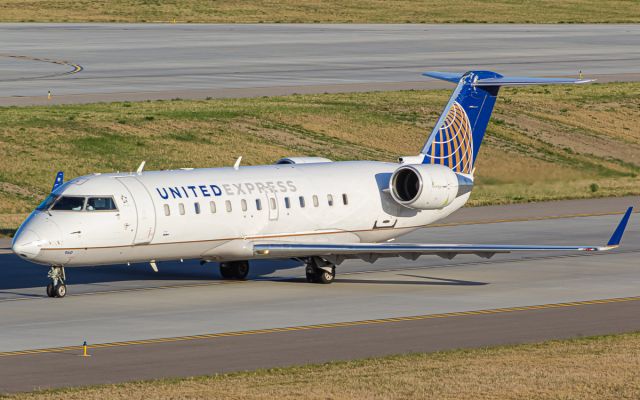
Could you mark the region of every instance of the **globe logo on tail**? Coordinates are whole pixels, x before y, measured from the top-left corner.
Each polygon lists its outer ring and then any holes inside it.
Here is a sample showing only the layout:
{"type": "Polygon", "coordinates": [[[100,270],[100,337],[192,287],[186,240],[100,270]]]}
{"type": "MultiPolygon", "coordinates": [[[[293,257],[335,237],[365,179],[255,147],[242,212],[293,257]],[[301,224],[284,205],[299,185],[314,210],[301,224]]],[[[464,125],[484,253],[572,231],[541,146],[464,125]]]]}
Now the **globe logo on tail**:
{"type": "Polygon", "coordinates": [[[472,132],[468,116],[463,108],[459,103],[454,101],[445,118],[442,125],[438,130],[428,148],[425,162],[447,166],[456,172],[460,173],[471,174],[473,161],[473,143],[472,132]]]}

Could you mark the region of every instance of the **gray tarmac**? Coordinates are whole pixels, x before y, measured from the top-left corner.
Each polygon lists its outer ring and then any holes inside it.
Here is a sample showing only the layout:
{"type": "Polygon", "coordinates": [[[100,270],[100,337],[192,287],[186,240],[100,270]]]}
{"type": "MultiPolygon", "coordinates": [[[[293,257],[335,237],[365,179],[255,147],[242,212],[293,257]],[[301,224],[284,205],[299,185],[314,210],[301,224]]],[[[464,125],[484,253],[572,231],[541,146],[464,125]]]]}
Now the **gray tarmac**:
{"type": "MultiPolygon", "coordinates": [[[[588,300],[637,297],[640,280],[640,228],[634,213],[620,249],[605,253],[575,254],[505,254],[486,260],[464,255],[449,261],[427,256],[416,260],[384,259],[372,264],[356,261],[341,264],[334,285],[305,284],[303,267],[291,261],[257,263],[248,282],[224,282],[217,279],[216,264],[202,267],[193,262],[161,264],[157,275],[144,265],[68,269],[69,295],[64,299],[45,298],[46,268],[30,265],[10,254],[0,255],[0,269],[5,277],[0,284],[0,351],[5,352],[79,345],[84,341],[95,344],[157,339],[157,343],[128,343],[94,349],[94,356],[89,361],[81,361],[77,349],[22,355],[0,355],[0,391],[11,392],[41,388],[170,376],[185,376],[406,352],[527,342],[553,338],[640,330],[640,300],[592,305],[588,300]],[[583,305],[457,316],[313,329],[290,329],[248,334],[249,330],[275,329],[368,320],[542,305],[587,300],[583,305]],[[174,340],[166,338],[205,334],[200,340],[174,340]]],[[[599,244],[606,243],[621,215],[570,217],[563,216],[622,211],[625,206],[640,204],[638,197],[476,208],[462,211],[466,215],[448,225],[422,229],[401,239],[408,242],[435,242],[599,244]],[[557,218],[539,220],[544,212],[557,218]],[[492,220],[510,220],[514,222],[488,223],[492,220]]]]}
{"type": "Polygon", "coordinates": [[[274,25],[88,24],[0,24],[0,105],[15,105],[182,98],[233,97],[303,93],[442,88],[448,85],[421,78],[420,73],[426,70],[447,70],[492,69],[504,74],[550,76],[577,76],[580,70],[587,76],[605,80],[640,80],[640,48],[637,44],[640,30],[638,25],[360,25],[274,25]],[[54,97],[47,101],[49,89],[54,97]]]}

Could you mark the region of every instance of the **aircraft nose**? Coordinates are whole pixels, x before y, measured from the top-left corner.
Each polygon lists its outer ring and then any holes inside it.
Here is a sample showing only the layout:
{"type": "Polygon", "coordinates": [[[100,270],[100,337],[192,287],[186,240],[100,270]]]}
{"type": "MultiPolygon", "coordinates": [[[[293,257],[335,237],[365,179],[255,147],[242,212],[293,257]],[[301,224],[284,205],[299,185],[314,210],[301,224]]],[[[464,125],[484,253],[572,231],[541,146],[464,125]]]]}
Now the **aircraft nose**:
{"type": "Polygon", "coordinates": [[[12,244],[12,249],[14,253],[23,258],[30,259],[37,257],[43,244],[46,243],[32,230],[25,230],[19,232],[14,238],[12,244]]]}

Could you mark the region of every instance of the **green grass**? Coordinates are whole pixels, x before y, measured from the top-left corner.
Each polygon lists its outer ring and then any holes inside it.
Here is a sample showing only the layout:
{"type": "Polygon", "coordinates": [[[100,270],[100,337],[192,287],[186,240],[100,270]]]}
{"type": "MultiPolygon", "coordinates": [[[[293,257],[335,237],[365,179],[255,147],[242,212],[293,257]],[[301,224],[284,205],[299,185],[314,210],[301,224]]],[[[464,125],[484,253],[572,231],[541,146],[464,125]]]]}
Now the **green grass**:
{"type": "Polygon", "coordinates": [[[546,0],[521,1],[515,0],[436,1],[432,0],[321,0],[305,1],[283,0],[223,1],[205,0],[4,0],[0,4],[0,21],[7,22],[173,22],[222,23],[636,23],[640,22],[640,3],[636,0],[566,0],[562,1],[546,0]]]}
{"type": "Polygon", "coordinates": [[[72,400],[115,399],[246,399],[410,399],[462,399],[495,400],[526,399],[538,400],[549,399],[580,400],[640,399],[640,333],[553,341],[542,343],[429,353],[412,354],[339,362],[180,379],[170,379],[38,392],[7,396],[6,399],[37,400],[62,399],[72,400]]]}
{"type": "MultiPolygon", "coordinates": [[[[450,91],[440,91],[408,91],[284,96],[283,97],[189,101],[184,100],[147,102],[0,108],[0,229],[10,230],[46,196],[57,170],[65,170],[67,177],[73,177],[94,172],[131,171],[144,159],[148,169],[229,166],[242,154],[244,164],[271,163],[284,156],[313,155],[339,160],[359,159],[394,160],[399,156],[417,154],[448,99],[450,91]]],[[[477,163],[477,185],[471,199],[472,205],[640,194],[640,83],[613,83],[568,87],[560,86],[502,90],[477,163]]]]}

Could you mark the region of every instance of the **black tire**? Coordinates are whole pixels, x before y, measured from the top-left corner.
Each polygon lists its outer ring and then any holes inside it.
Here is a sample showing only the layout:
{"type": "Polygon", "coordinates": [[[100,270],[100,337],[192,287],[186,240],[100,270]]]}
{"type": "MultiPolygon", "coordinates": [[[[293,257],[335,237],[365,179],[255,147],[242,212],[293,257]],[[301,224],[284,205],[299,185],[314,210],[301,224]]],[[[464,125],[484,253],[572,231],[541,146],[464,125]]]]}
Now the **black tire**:
{"type": "Polygon", "coordinates": [[[48,297],[55,297],[54,287],[53,283],[49,283],[46,288],[46,292],[48,297]]]}
{"type": "Polygon", "coordinates": [[[241,262],[236,262],[234,266],[234,271],[235,275],[234,278],[238,280],[244,280],[247,278],[249,271],[249,265],[248,261],[239,261],[241,262]]]}
{"type": "Polygon", "coordinates": [[[220,273],[224,280],[225,279],[244,280],[247,278],[249,271],[249,265],[248,261],[234,261],[236,262],[220,263],[220,273]]]}
{"type": "Polygon", "coordinates": [[[220,266],[220,273],[222,278],[226,280],[234,279],[235,274],[234,273],[234,268],[228,263],[221,263],[220,266]]]}
{"type": "Polygon", "coordinates": [[[308,266],[305,268],[306,278],[307,282],[312,283],[316,283],[317,281],[317,274],[313,267],[312,266],[308,266]]]}
{"type": "Polygon", "coordinates": [[[332,272],[328,272],[324,270],[319,270],[316,276],[316,282],[318,283],[325,284],[329,284],[333,282],[335,278],[335,268],[332,268],[332,272]]]}
{"type": "Polygon", "coordinates": [[[60,298],[62,298],[66,296],[66,285],[62,284],[58,284],[55,288],[54,294],[55,292],[55,297],[60,298]]]}

